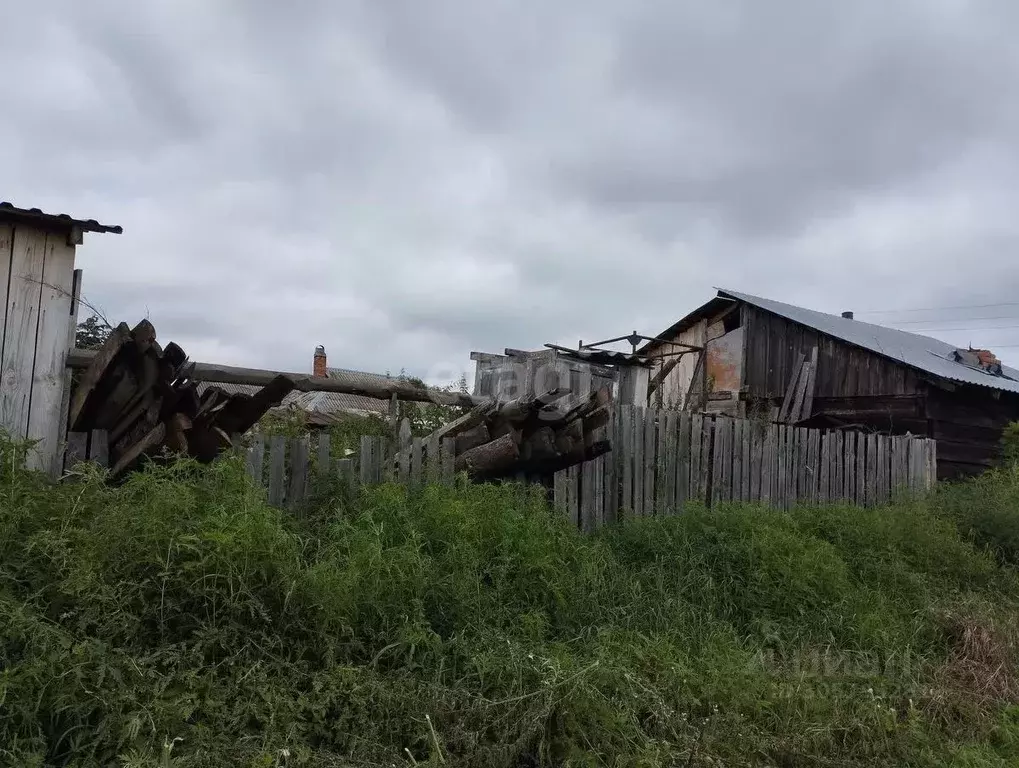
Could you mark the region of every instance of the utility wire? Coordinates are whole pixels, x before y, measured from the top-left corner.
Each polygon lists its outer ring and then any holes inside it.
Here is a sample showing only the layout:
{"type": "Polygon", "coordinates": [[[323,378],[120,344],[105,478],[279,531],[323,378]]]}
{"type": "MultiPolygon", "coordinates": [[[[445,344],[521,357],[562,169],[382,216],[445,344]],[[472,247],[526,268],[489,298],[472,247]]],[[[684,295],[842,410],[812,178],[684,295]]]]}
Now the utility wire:
{"type": "Polygon", "coordinates": [[[1019,328],[1019,325],[1002,325],[1000,326],[981,326],[959,327],[942,327],[915,329],[909,332],[938,332],[961,331],[973,331],[1004,330],[1019,328]]]}
{"type": "Polygon", "coordinates": [[[909,325],[927,323],[950,322],[969,322],[999,320],[1019,320],[1019,316],[1013,315],[1000,315],[996,316],[988,316],[968,318],[935,318],[920,320],[895,320],[887,321],[901,325],[909,325]]]}
{"type": "Polygon", "coordinates": [[[1019,302],[1001,302],[1001,303],[948,306],[937,307],[915,308],[888,309],[880,310],[865,310],[856,312],[856,314],[884,314],[906,312],[937,311],[961,309],[989,308],[1009,306],[1019,306],[1019,302]]]}

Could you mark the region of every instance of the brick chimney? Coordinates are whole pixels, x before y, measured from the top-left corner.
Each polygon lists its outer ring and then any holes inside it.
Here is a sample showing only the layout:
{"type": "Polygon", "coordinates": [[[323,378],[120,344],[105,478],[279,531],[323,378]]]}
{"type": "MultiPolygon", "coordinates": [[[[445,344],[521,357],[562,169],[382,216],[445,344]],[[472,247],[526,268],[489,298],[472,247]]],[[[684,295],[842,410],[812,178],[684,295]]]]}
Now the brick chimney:
{"type": "Polygon", "coordinates": [[[318,345],[315,349],[313,360],[313,376],[318,377],[328,377],[326,352],[324,346],[318,345]]]}

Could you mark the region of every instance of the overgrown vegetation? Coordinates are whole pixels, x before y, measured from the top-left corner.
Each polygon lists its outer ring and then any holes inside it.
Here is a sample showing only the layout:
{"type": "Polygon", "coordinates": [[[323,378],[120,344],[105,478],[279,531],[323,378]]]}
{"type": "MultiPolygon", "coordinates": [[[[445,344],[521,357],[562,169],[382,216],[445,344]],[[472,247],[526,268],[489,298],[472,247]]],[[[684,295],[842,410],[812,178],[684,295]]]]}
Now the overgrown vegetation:
{"type": "Polygon", "coordinates": [[[689,509],[682,517],[640,521],[583,537],[548,509],[541,495],[518,486],[433,488],[411,497],[395,486],[353,497],[333,493],[301,520],[266,506],[234,458],[203,468],[187,463],[147,471],[111,489],[91,470],[56,488],[21,470],[13,445],[3,442],[0,456],[0,764],[101,766],[718,766],[1013,766],[1019,761],[1019,683],[1013,526],[1019,503],[1019,472],[1010,469],[942,491],[928,502],[903,501],[885,509],[827,508],[779,512],[753,508],[689,509]]]}

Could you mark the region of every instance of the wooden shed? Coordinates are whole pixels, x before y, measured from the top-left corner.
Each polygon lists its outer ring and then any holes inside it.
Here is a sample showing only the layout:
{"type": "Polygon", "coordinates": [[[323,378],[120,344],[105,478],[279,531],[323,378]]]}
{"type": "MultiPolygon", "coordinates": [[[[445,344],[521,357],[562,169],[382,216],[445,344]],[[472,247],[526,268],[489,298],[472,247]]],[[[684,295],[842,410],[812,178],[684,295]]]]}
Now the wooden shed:
{"type": "Polygon", "coordinates": [[[14,438],[37,441],[36,449],[28,459],[29,467],[55,473],[66,424],[67,402],[70,378],[66,366],[67,353],[74,343],[82,271],[75,269],[75,248],[82,243],[84,232],[122,233],[121,227],[103,225],[94,220],[77,219],[65,214],[48,214],[36,209],[23,209],[6,202],[0,202],[0,294],[4,299],[0,329],[0,427],[14,438]]]}
{"type": "Polygon", "coordinates": [[[943,479],[975,474],[993,465],[999,453],[1001,431],[1006,424],[1019,418],[1019,371],[1002,365],[988,350],[960,349],[941,340],[855,320],[850,312],[834,315],[729,290],[721,290],[711,300],[670,327],[640,351],[649,355],[667,353],[674,342],[702,346],[704,351],[656,360],[648,399],[681,408],[745,415],[757,414],[786,423],[933,437],[937,441],[938,477],[943,479]]]}

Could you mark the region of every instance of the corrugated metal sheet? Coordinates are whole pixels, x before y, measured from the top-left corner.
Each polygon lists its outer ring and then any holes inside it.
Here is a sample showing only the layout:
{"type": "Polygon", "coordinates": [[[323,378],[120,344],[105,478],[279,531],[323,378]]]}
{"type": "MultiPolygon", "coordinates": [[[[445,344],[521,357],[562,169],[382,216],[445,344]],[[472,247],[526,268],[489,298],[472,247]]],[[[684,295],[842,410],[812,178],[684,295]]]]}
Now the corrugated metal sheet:
{"type": "Polygon", "coordinates": [[[951,357],[957,347],[939,339],[829,314],[726,289],[718,289],[721,297],[736,299],[836,338],[935,376],[957,382],[987,387],[998,390],[1019,393],[1019,370],[1002,366],[1005,377],[999,376],[955,362],[951,357]]]}
{"type": "Polygon", "coordinates": [[[17,207],[6,201],[0,201],[0,220],[32,222],[68,229],[72,226],[77,226],[86,232],[122,234],[123,230],[120,225],[104,225],[93,219],[76,219],[67,214],[48,214],[37,208],[26,209],[17,207]]]}

